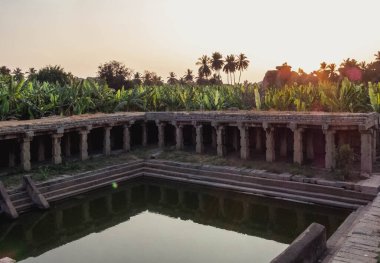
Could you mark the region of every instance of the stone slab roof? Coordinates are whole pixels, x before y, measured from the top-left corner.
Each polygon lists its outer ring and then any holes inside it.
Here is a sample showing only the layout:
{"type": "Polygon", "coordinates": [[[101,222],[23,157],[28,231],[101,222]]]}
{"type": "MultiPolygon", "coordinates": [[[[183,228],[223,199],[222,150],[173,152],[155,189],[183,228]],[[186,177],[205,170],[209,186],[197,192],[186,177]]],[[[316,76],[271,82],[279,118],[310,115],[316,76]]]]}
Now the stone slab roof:
{"type": "Polygon", "coordinates": [[[379,121],[379,114],[375,113],[337,113],[315,112],[291,112],[269,111],[195,111],[193,112],[122,112],[108,114],[102,113],[78,115],[66,117],[56,116],[33,120],[22,120],[0,121],[0,135],[15,134],[25,133],[29,131],[40,132],[87,127],[105,126],[109,124],[119,124],[136,120],[150,120],[154,121],[158,120],[171,122],[175,121],[186,122],[192,121],[226,123],[270,123],[279,124],[292,123],[308,125],[323,125],[346,126],[348,125],[361,127],[367,129],[377,125],[379,121]]]}

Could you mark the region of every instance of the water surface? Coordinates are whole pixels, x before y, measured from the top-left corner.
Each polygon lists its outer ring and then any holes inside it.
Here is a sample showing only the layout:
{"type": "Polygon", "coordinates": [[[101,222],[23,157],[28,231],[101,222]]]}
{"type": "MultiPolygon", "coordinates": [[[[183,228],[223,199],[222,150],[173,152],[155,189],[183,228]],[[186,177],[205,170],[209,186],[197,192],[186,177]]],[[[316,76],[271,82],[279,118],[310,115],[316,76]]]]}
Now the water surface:
{"type": "Polygon", "coordinates": [[[8,256],[25,263],[29,263],[124,262],[257,262],[268,262],[280,253],[312,222],[317,222],[327,226],[328,236],[332,234],[350,212],[346,210],[297,203],[253,196],[252,195],[160,180],[145,179],[126,183],[116,188],[111,187],[93,192],[55,204],[48,212],[35,212],[24,215],[18,220],[12,222],[1,219],[0,228],[0,257],[8,256]]]}

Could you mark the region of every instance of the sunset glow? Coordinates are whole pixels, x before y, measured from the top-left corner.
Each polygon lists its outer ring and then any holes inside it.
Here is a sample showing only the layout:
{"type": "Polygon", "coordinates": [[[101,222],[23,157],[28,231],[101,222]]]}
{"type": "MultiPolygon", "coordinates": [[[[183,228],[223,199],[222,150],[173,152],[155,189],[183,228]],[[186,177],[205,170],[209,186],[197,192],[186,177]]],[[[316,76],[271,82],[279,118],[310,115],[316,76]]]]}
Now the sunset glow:
{"type": "Polygon", "coordinates": [[[188,1],[178,0],[113,0],[109,1],[91,0],[14,0],[10,1],[0,0],[0,64],[7,65],[12,68],[19,67],[26,70],[30,67],[40,68],[49,64],[60,65],[75,75],[83,77],[96,75],[98,65],[113,59],[120,61],[136,71],[152,70],[165,78],[171,70],[182,76],[188,67],[196,71],[195,61],[202,55],[218,51],[225,55],[244,52],[252,63],[242,77],[251,81],[261,81],[267,69],[272,69],[286,61],[296,70],[300,67],[307,72],[318,68],[321,61],[339,64],[344,59],[350,57],[362,61],[371,61],[380,46],[380,37],[378,33],[380,4],[379,0],[347,1],[340,0],[332,1],[325,0],[315,1],[291,0],[287,1],[274,0],[262,1],[237,0],[233,1],[201,0],[188,1]]]}

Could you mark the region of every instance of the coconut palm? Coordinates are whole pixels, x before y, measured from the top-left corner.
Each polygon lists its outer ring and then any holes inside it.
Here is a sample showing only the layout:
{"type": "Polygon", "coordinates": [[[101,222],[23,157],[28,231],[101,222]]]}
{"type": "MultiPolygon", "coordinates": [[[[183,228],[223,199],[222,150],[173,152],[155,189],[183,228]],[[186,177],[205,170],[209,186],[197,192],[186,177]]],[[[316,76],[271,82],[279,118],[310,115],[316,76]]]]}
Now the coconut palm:
{"type": "Polygon", "coordinates": [[[30,75],[32,74],[36,74],[37,72],[37,70],[33,67],[29,68],[29,69],[26,73],[30,75]]]}
{"type": "Polygon", "coordinates": [[[322,62],[321,64],[320,62],[320,70],[325,70],[327,67],[327,63],[326,62],[322,62]]]}
{"type": "Polygon", "coordinates": [[[211,60],[211,68],[217,72],[220,78],[220,70],[223,68],[224,62],[222,55],[218,52],[214,52],[212,55],[211,60]]]}
{"type": "Polygon", "coordinates": [[[375,59],[376,61],[380,61],[380,51],[378,51],[375,55],[375,59]]]}
{"type": "Polygon", "coordinates": [[[327,68],[328,75],[328,79],[333,82],[337,80],[338,76],[336,72],[336,64],[332,63],[328,65],[327,68]]]}
{"type": "Polygon", "coordinates": [[[136,72],[133,77],[133,80],[132,80],[134,84],[138,86],[142,84],[143,81],[142,80],[143,77],[141,73],[137,72],[136,72]]]}
{"type": "Polygon", "coordinates": [[[368,64],[364,61],[363,61],[359,63],[359,68],[363,70],[366,70],[368,66],[368,64]]]}
{"type": "Polygon", "coordinates": [[[18,81],[22,80],[24,78],[24,74],[21,69],[17,67],[18,68],[14,69],[12,73],[13,73],[14,77],[15,80],[18,81]]]}
{"type": "Polygon", "coordinates": [[[232,79],[232,74],[234,74],[236,70],[236,64],[235,55],[227,55],[226,59],[225,60],[225,64],[223,68],[223,70],[227,75],[228,84],[230,82],[231,82],[230,84],[232,84],[232,79]],[[230,78],[230,81],[229,80],[230,78]]]}
{"type": "Polygon", "coordinates": [[[162,77],[157,75],[156,73],[153,73],[152,79],[153,85],[159,86],[164,84],[162,77]]]}
{"type": "Polygon", "coordinates": [[[210,58],[206,55],[204,55],[200,58],[199,58],[197,63],[195,64],[200,66],[200,68],[198,70],[199,73],[201,73],[201,75],[207,79],[212,73],[211,71],[210,64],[210,58]]]}
{"type": "Polygon", "coordinates": [[[239,78],[238,82],[240,85],[240,82],[242,71],[247,69],[249,65],[249,61],[246,56],[246,55],[242,53],[237,56],[236,65],[236,69],[239,70],[239,78]]]}
{"type": "Polygon", "coordinates": [[[186,73],[183,77],[186,82],[193,82],[194,78],[193,71],[189,69],[187,69],[186,73]]]}
{"type": "Polygon", "coordinates": [[[178,83],[178,79],[176,78],[176,74],[174,72],[170,72],[169,75],[167,82],[168,84],[173,85],[177,84],[178,83]]]}

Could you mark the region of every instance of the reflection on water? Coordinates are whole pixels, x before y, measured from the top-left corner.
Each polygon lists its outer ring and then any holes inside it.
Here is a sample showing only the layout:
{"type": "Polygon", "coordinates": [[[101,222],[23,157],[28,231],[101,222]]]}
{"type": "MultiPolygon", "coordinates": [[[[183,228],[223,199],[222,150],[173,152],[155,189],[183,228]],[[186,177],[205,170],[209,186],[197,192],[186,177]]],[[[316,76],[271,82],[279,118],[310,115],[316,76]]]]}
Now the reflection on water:
{"type": "Polygon", "coordinates": [[[286,248],[286,246],[312,222],[317,222],[326,226],[328,235],[332,234],[350,212],[346,210],[300,204],[210,188],[150,179],[144,179],[128,183],[115,189],[110,186],[107,190],[98,191],[56,204],[47,212],[36,212],[24,215],[18,220],[11,222],[1,219],[0,230],[0,258],[7,256],[26,262],[106,262],[268,262],[286,248]]]}

